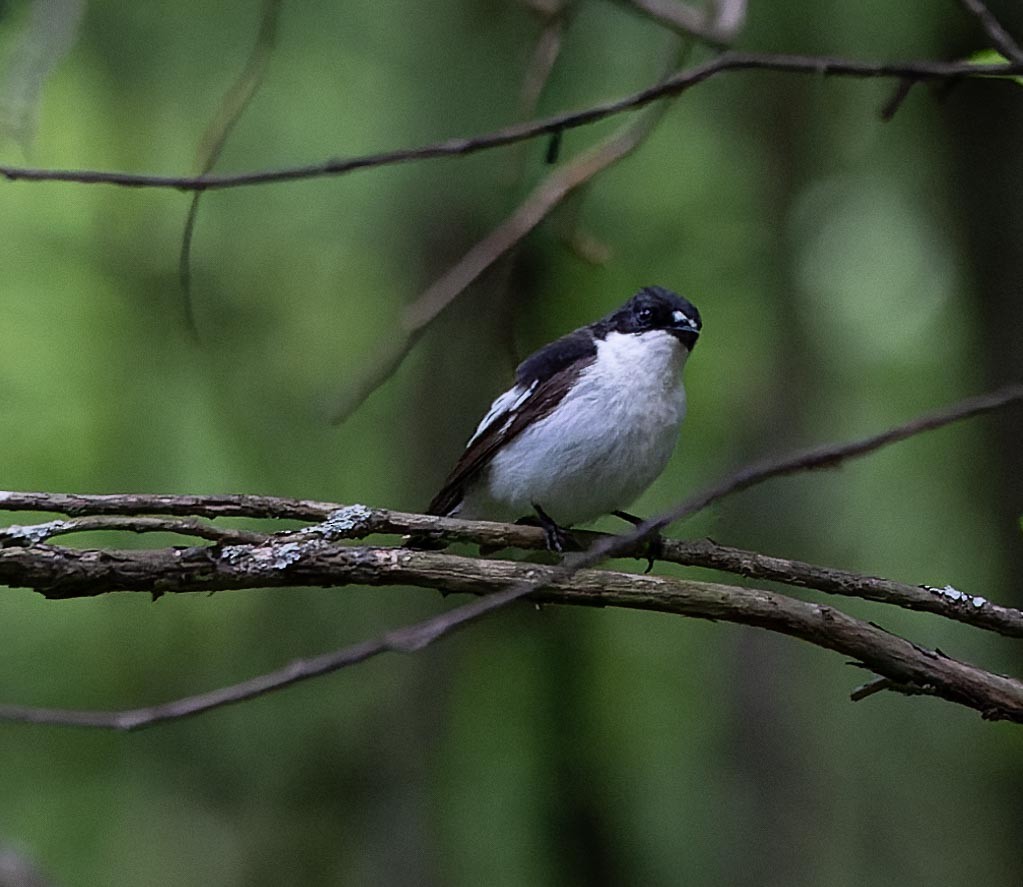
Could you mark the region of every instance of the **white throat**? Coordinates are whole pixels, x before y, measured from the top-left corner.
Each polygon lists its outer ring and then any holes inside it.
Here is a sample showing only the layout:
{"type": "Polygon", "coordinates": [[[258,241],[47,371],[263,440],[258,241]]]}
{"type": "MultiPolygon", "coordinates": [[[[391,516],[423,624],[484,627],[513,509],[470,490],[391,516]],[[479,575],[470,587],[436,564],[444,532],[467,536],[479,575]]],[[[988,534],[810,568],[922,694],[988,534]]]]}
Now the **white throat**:
{"type": "Polygon", "coordinates": [[[689,353],[676,337],[663,330],[655,330],[637,334],[612,332],[602,340],[597,341],[598,356],[594,368],[602,374],[623,376],[628,379],[627,385],[645,387],[650,384],[661,391],[681,385],[681,372],[689,353]]]}

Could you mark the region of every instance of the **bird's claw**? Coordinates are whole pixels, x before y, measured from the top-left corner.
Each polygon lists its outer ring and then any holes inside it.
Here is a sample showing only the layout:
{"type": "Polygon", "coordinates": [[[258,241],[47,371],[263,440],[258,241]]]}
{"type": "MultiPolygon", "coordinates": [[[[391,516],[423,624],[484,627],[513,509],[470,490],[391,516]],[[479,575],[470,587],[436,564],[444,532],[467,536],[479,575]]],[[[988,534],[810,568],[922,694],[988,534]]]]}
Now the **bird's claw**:
{"type": "Polygon", "coordinates": [[[568,546],[568,536],[564,530],[555,524],[543,527],[546,547],[551,551],[563,554],[568,546]]]}
{"type": "Polygon", "coordinates": [[[568,550],[578,549],[578,543],[568,530],[561,527],[538,505],[534,504],[534,509],[536,513],[538,522],[544,533],[545,543],[548,550],[561,554],[568,550]]]}
{"type": "Polygon", "coordinates": [[[643,553],[638,556],[647,560],[647,566],[643,574],[648,574],[652,571],[655,561],[662,558],[664,547],[664,538],[659,532],[648,539],[645,544],[643,553]]]}

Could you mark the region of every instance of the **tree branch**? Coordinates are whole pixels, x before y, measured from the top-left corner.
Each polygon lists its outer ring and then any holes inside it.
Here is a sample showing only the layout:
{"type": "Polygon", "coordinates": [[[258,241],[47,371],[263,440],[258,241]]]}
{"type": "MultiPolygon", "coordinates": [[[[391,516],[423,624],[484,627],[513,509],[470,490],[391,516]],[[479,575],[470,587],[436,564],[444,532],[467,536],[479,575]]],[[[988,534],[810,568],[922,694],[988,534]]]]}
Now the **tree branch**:
{"type": "Polygon", "coordinates": [[[432,322],[494,263],[512,250],[568,197],[597,176],[635,151],[653,130],[662,115],[655,110],[628,124],[606,139],[549,173],[504,221],[478,242],[404,310],[401,325],[404,336],[395,336],[386,353],[353,383],[332,412],[331,422],[343,422],[379,387],[391,377],[432,322]]]}
{"type": "Polygon", "coordinates": [[[0,529],[0,547],[34,545],[58,536],[95,531],[123,531],[137,533],[163,532],[189,536],[225,544],[257,544],[266,540],[267,534],[213,526],[193,519],[173,520],[151,517],[116,516],[92,516],[50,521],[33,525],[11,525],[0,529]]]}
{"type": "Polygon", "coordinates": [[[977,18],[990,39],[993,46],[1007,59],[1017,63],[1023,63],[1023,50],[1020,46],[1005,29],[982,0],[959,0],[961,6],[968,12],[977,18]]]}
{"type": "Polygon", "coordinates": [[[5,491],[0,491],[0,511],[20,512],[25,511],[57,513],[73,516],[111,514],[124,515],[159,514],[180,516],[229,517],[242,517],[264,519],[283,519],[306,522],[323,520],[338,508],[337,504],[318,501],[244,494],[221,495],[121,494],[81,494],[5,491]]]}
{"type": "MultiPolygon", "coordinates": [[[[216,113],[203,134],[197,153],[200,174],[207,174],[217,162],[232,132],[260,88],[275,44],[279,18],[283,0],[263,0],[263,8],[255,42],[243,69],[222,98],[216,113]]],[[[192,195],[183,228],[178,267],[179,281],[183,296],[183,304],[187,329],[195,339],[199,338],[192,297],[191,251],[202,191],[194,191],[192,195]]]]}
{"type": "Polygon", "coordinates": [[[891,580],[725,546],[709,540],[664,540],[659,558],[682,565],[713,569],[760,580],[769,580],[826,593],[869,600],[936,615],[1011,637],[1023,637],[1023,611],[999,605],[979,595],[969,595],[950,586],[911,585],[891,580]]]}
{"type": "MultiPolygon", "coordinates": [[[[82,494],[0,491],[0,511],[30,511],[59,513],[71,516],[95,514],[164,514],[181,516],[238,517],[322,521],[345,507],[323,501],[252,495],[82,494]]],[[[1012,384],[984,394],[972,396],[923,414],[877,434],[851,441],[817,446],[781,458],[765,459],[741,469],[717,485],[690,499],[650,524],[666,525],[677,521],[726,496],[778,476],[825,468],[835,468],[845,461],[923,433],[1023,402],[1023,384],[1012,384]]],[[[458,527],[483,526],[487,522],[464,522],[451,519],[419,516],[436,523],[429,526],[409,524],[393,532],[441,529],[455,537],[458,527]]],[[[648,530],[614,538],[621,539],[636,537],[637,542],[649,535],[648,530]]],[[[488,539],[472,537],[473,541],[493,541],[488,539]]]]}
{"type": "Polygon", "coordinates": [[[642,523],[631,533],[611,538],[616,541],[595,544],[589,552],[600,549],[604,556],[611,556],[627,550],[630,544],[638,544],[666,527],[695,513],[723,498],[774,478],[824,468],[833,468],[848,460],[861,457],[881,448],[938,428],[992,411],[1023,402],[1023,384],[1013,384],[986,394],[970,397],[943,408],[927,413],[880,433],[844,443],[824,445],[807,449],[785,457],[764,460],[741,469],[718,484],[694,496],[660,516],[642,523]]]}
{"type": "MultiPolygon", "coordinates": [[[[530,526],[454,519],[361,506],[318,503],[315,509],[322,512],[323,522],[298,531],[270,534],[222,528],[191,520],[169,520],[148,517],[98,516],[52,521],[34,525],[15,525],[0,529],[0,547],[23,547],[35,545],[59,535],[101,530],[178,533],[230,545],[293,545],[310,539],[361,540],[377,534],[417,535],[428,534],[475,543],[492,552],[501,549],[546,550],[543,530],[530,526]]],[[[995,603],[980,595],[969,595],[947,585],[943,587],[910,584],[718,544],[710,540],[680,540],[664,538],[659,543],[655,559],[684,566],[698,567],[760,580],[769,580],[826,593],[863,599],[929,613],[1011,637],[1023,637],[1023,611],[995,603]]],[[[155,510],[165,505],[168,498],[194,502],[194,497],[124,496],[127,509],[155,510]],[[146,508],[148,498],[155,507],[146,508]]],[[[649,547],[641,544],[619,553],[619,557],[643,559],[649,555],[649,547]]],[[[576,530],[572,536],[590,545],[607,534],[576,530]]],[[[81,596],[63,589],[58,595],[51,589],[43,589],[47,596],[63,598],[81,596]]],[[[54,496],[56,503],[68,498],[62,494],[12,494],[30,498],[54,496]]],[[[278,511],[294,507],[293,500],[275,500],[278,511]]],[[[310,503],[296,507],[303,513],[311,514],[310,503]]],[[[104,509],[114,504],[105,496],[99,504],[104,509]]],[[[114,589],[88,590],[86,596],[114,589]]],[[[16,579],[16,584],[25,585],[24,577],[16,579]]]]}
{"type": "MultiPolygon", "coordinates": [[[[709,584],[584,569],[607,558],[628,553],[654,532],[730,494],[776,476],[831,466],[908,437],[1023,400],[1023,386],[1011,386],[922,416],[877,435],[842,444],[824,446],[746,468],[623,536],[599,536],[585,551],[554,567],[391,548],[340,546],[334,542],[366,531],[372,511],[358,506],[332,510],[315,526],[248,544],[141,551],[74,550],[28,540],[27,546],[0,548],[0,582],[35,588],[54,598],[88,596],[121,589],[160,593],[297,585],[416,585],[488,596],[384,636],[230,687],[160,706],[117,713],[4,707],[1,718],[129,729],[247,699],[385,652],[418,650],[445,635],[523,597],[569,603],[634,607],[761,626],[845,653],[897,685],[918,685],[940,697],[980,710],[985,717],[1023,722],[1023,685],[916,645],[834,610],[772,593],[709,584]]],[[[315,517],[331,506],[306,500],[275,500],[264,497],[70,496],[0,493],[0,508],[32,510],[49,507],[79,513],[84,509],[109,510],[117,506],[175,514],[252,515],[256,502],[265,507],[256,517],[315,517]]],[[[402,529],[423,521],[442,531],[461,522],[413,514],[402,529]]],[[[735,559],[735,549],[718,554],[735,559]]],[[[516,529],[493,524],[506,534],[516,529]]],[[[768,569],[761,561],[750,569],[768,569]]],[[[26,538],[22,527],[16,541],[26,538]]]]}
{"type": "Polygon", "coordinates": [[[411,585],[490,596],[420,623],[329,654],[295,662],[278,671],[245,682],[166,704],[120,712],[104,712],[0,706],[0,719],[124,729],[134,729],[251,698],[312,677],[332,672],[385,652],[413,652],[509,600],[512,592],[526,585],[531,599],[541,602],[596,606],[619,606],[757,626],[802,639],[853,658],[877,674],[896,683],[933,687],[935,695],[980,711],[987,718],[1023,722],[1023,684],[929,650],[829,607],[792,599],[778,593],[708,583],[597,570],[580,570],[568,577],[561,568],[503,560],[484,560],[403,549],[333,546],[323,542],[286,556],[282,545],[236,554],[201,549],[137,552],[85,552],[46,546],[0,551],[0,576],[7,579],[12,562],[18,563],[19,576],[34,573],[34,581],[52,581],[57,589],[75,585],[96,591],[124,588],[198,591],[237,588],[256,580],[263,586],[344,585],[411,585]]]}
{"type": "Polygon", "coordinates": [[[533,117],[542,94],[549,80],[561,51],[563,38],[569,16],[571,4],[568,0],[558,0],[549,9],[537,10],[543,19],[541,31],[536,41],[520,91],[518,113],[520,119],[533,117]]]}
{"type": "Polygon", "coordinates": [[[583,126],[680,94],[700,83],[727,72],[757,70],[808,75],[827,75],[860,78],[907,78],[913,80],[949,80],[1023,74],[1023,63],[992,65],[940,61],[872,62],[832,57],[726,52],[703,64],[680,71],[673,76],[632,95],[577,111],[510,126],[491,133],[468,138],[457,138],[413,148],[392,150],[349,158],[333,158],[310,165],[223,175],[176,176],[94,170],[54,170],[0,165],[0,176],[12,181],[42,181],[173,189],[190,192],[269,184],[348,174],[359,170],[446,157],[463,156],[583,126]]]}

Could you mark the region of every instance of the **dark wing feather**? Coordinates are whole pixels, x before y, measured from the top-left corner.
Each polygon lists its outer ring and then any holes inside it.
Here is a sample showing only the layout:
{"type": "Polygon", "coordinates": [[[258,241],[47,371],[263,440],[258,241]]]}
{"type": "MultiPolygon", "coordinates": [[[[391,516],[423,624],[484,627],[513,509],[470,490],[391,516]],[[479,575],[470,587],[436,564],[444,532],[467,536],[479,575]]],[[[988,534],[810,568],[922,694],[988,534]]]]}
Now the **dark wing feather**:
{"type": "Polygon", "coordinates": [[[577,361],[582,361],[588,364],[596,355],[596,342],[590,328],[584,327],[566,335],[536,351],[520,364],[516,371],[516,380],[518,384],[526,386],[537,380],[543,382],[577,361]]]}
{"type": "Polygon", "coordinates": [[[596,348],[591,335],[582,329],[554,342],[537,352],[521,364],[516,373],[517,383],[530,391],[506,411],[495,413],[487,426],[479,430],[460,457],[440,491],[430,503],[426,513],[447,516],[461,501],[467,487],[489,464],[495,453],[512,440],[528,426],[549,414],[560,403],[582,370],[596,358],[596,348]]]}

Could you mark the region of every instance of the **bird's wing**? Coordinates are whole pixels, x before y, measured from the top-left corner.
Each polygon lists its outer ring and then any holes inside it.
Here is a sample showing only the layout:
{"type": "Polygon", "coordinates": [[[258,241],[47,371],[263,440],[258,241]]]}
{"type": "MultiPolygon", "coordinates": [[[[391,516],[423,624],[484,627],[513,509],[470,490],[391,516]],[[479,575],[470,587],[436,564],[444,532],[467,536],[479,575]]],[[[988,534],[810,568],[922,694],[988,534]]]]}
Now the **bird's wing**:
{"type": "Polygon", "coordinates": [[[577,377],[596,358],[596,346],[592,336],[587,330],[579,330],[549,344],[526,359],[517,369],[515,385],[496,399],[470,439],[464,451],[439,492],[429,504],[428,513],[447,516],[461,502],[466,488],[489,464],[495,453],[510,442],[528,426],[549,414],[563,399],[577,377]]]}

